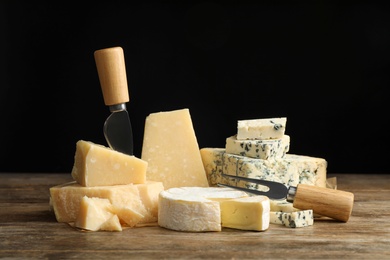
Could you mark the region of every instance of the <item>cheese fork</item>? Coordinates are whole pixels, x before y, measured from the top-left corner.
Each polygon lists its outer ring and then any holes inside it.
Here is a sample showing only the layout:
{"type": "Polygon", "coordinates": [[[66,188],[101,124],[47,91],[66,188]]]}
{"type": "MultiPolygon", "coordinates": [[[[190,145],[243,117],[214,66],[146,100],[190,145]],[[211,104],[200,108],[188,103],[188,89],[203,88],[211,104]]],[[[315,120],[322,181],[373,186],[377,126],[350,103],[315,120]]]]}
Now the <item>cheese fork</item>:
{"type": "Polygon", "coordinates": [[[250,184],[245,187],[247,188],[233,185],[218,183],[218,186],[222,186],[240,190],[257,195],[263,195],[276,200],[286,199],[289,202],[293,203],[293,207],[303,210],[312,209],[314,213],[344,222],[348,221],[352,211],[354,200],[354,194],[350,192],[315,186],[314,185],[300,184],[288,187],[281,183],[258,179],[222,174],[224,177],[228,177],[236,180],[248,182],[250,184]],[[250,188],[251,184],[256,184],[267,187],[268,191],[262,191],[250,188]]]}

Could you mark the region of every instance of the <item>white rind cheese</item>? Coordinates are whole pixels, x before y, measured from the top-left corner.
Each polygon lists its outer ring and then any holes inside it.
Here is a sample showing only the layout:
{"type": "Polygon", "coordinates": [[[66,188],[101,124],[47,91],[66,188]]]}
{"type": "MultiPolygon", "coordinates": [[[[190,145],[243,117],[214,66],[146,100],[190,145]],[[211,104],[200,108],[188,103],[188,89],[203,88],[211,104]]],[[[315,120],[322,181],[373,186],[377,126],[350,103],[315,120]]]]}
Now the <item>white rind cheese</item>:
{"type": "Polygon", "coordinates": [[[278,139],[282,138],[285,132],[287,117],[282,117],[280,118],[254,119],[250,120],[239,120],[237,124],[237,139],[241,140],[250,139],[278,139]]]}
{"type": "Polygon", "coordinates": [[[235,137],[237,136],[231,136],[226,139],[226,153],[249,157],[254,158],[268,160],[272,160],[276,158],[282,158],[289,151],[290,143],[290,137],[287,135],[283,135],[283,137],[278,139],[258,140],[240,140],[235,137]]]}
{"type": "Polygon", "coordinates": [[[169,229],[180,231],[196,232],[217,231],[221,231],[221,216],[220,201],[237,198],[248,197],[248,195],[244,192],[228,188],[208,187],[183,187],[179,188],[172,188],[161,192],[159,196],[158,213],[158,222],[159,226],[169,229]]]}
{"type": "Polygon", "coordinates": [[[243,230],[262,231],[267,230],[269,226],[270,210],[270,201],[268,197],[264,196],[249,196],[251,197],[246,197],[222,201],[220,204],[221,206],[221,216],[222,226],[225,227],[243,230]]]}

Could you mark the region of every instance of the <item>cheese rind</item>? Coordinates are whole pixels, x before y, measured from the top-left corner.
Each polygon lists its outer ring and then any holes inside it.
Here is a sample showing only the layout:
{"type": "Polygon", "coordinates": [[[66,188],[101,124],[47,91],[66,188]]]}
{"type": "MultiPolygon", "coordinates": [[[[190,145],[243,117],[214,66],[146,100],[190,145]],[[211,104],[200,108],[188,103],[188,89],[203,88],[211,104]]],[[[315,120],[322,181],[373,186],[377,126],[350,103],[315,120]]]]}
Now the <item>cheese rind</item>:
{"type": "Polygon", "coordinates": [[[244,197],[248,197],[248,195],[244,192],[228,188],[208,187],[182,187],[180,188],[172,188],[161,192],[159,196],[158,215],[158,222],[159,226],[170,229],[180,231],[196,232],[217,231],[221,231],[221,215],[220,202],[229,199],[244,197]]]}
{"type": "Polygon", "coordinates": [[[285,132],[287,117],[282,117],[280,118],[253,119],[251,120],[239,120],[237,123],[237,140],[254,139],[277,139],[282,138],[285,132]]]}
{"type": "Polygon", "coordinates": [[[270,202],[268,197],[264,196],[249,196],[251,197],[246,197],[222,201],[220,205],[221,205],[221,218],[222,226],[225,227],[244,230],[263,231],[267,230],[269,226],[270,210],[270,202]]]}
{"type": "Polygon", "coordinates": [[[278,139],[260,140],[240,140],[235,137],[237,136],[231,136],[226,139],[226,153],[232,154],[254,158],[268,160],[272,160],[276,158],[282,158],[289,151],[290,143],[290,137],[287,135],[283,135],[283,137],[278,139]]]}
{"type": "Polygon", "coordinates": [[[140,159],[139,158],[115,151],[102,145],[95,144],[89,141],[79,140],[76,144],[76,150],[74,159],[74,163],[71,174],[74,180],[81,185],[87,187],[102,186],[117,185],[121,185],[133,183],[145,183],[146,177],[147,162],[140,159]]]}
{"type": "Polygon", "coordinates": [[[198,145],[190,114],[188,108],[165,112],[152,113],[145,119],[145,126],[142,153],[141,158],[148,162],[147,175],[147,180],[150,180],[163,182],[165,189],[176,187],[188,187],[193,186],[204,187],[208,187],[208,183],[200,154],[198,145]]]}
{"type": "MultiPolygon", "coordinates": [[[[58,222],[74,222],[79,214],[81,201],[84,196],[91,197],[95,197],[109,200],[113,207],[117,209],[127,209],[143,216],[136,224],[157,222],[158,202],[158,195],[164,188],[161,182],[155,182],[149,181],[144,184],[135,184],[108,186],[84,187],[74,182],[58,185],[50,188],[50,204],[52,205],[56,218],[58,222]],[[146,189],[150,192],[143,192],[141,191],[146,189]]],[[[133,217],[128,219],[120,219],[124,223],[133,223],[134,221],[133,217]]],[[[122,217],[127,215],[123,214],[122,217]]]]}

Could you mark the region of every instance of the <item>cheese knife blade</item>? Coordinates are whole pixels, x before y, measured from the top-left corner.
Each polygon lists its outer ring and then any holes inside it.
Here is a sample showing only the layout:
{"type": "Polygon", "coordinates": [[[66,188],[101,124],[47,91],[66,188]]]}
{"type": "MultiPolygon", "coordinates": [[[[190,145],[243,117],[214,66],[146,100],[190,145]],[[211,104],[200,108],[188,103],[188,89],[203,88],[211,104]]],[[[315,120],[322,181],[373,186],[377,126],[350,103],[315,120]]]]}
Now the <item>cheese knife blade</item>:
{"type": "Polygon", "coordinates": [[[127,82],[125,62],[123,49],[120,47],[113,47],[97,50],[94,52],[94,56],[99,78],[105,104],[109,107],[111,114],[106,120],[103,127],[104,135],[109,146],[110,147],[115,150],[129,155],[133,155],[133,134],[130,119],[127,111],[126,104],[129,100],[129,94],[127,82]]]}

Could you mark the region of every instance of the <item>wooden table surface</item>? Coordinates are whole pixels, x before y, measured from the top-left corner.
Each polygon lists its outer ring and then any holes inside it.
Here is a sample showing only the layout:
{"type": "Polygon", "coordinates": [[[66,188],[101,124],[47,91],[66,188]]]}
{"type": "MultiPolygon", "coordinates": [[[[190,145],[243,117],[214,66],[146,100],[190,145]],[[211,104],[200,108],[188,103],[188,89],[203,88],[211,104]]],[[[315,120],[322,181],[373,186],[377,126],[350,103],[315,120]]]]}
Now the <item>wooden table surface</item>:
{"type": "Polygon", "coordinates": [[[85,232],[77,230],[65,223],[58,223],[49,206],[49,187],[72,180],[69,174],[12,174],[0,173],[0,258],[33,258],[56,259],[72,258],[103,259],[226,259],[335,259],[343,258],[352,259],[390,259],[390,174],[328,174],[329,177],[337,176],[338,189],[349,191],[355,193],[355,202],[351,218],[346,224],[329,219],[316,219],[313,226],[295,229],[272,224],[266,232],[254,232],[242,231],[225,228],[220,232],[195,233],[171,231],[157,226],[127,229],[121,232],[85,232]]]}

